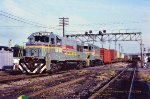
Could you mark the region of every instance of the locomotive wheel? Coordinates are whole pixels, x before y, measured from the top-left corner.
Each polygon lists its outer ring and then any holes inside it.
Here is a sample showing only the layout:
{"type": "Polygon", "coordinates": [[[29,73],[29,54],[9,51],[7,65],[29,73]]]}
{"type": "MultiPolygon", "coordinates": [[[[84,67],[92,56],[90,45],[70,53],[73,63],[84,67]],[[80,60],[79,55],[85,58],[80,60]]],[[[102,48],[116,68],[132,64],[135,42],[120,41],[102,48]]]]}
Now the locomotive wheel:
{"type": "Polygon", "coordinates": [[[59,71],[60,71],[61,67],[59,64],[51,64],[51,69],[48,71],[51,75],[51,73],[55,73],[59,71]]]}
{"type": "Polygon", "coordinates": [[[81,62],[79,62],[76,67],[76,69],[82,69],[83,67],[83,63],[81,62]]]}
{"type": "Polygon", "coordinates": [[[85,61],[83,64],[83,68],[86,68],[87,67],[85,61]]]}
{"type": "Polygon", "coordinates": [[[57,71],[60,71],[61,69],[61,65],[59,63],[57,66],[57,71]]]}
{"type": "Polygon", "coordinates": [[[94,64],[91,60],[90,65],[90,67],[94,67],[94,64]]]}
{"type": "Polygon", "coordinates": [[[50,64],[51,68],[48,72],[51,74],[57,72],[57,64],[51,64],[51,66],[50,64]]]}

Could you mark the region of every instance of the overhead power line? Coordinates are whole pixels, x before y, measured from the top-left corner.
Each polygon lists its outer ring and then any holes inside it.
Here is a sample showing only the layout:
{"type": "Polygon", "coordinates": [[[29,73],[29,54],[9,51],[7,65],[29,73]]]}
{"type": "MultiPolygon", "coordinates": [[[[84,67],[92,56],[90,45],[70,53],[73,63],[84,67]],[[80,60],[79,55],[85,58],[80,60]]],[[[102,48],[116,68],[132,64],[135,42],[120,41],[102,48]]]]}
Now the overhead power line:
{"type": "Polygon", "coordinates": [[[119,25],[132,24],[137,24],[146,23],[150,21],[148,20],[141,20],[139,21],[134,21],[120,22],[116,22],[102,23],[94,23],[80,24],[71,24],[70,27],[81,26],[86,26],[84,27],[89,26],[94,26],[105,25],[103,26],[108,25],[119,25]]]}
{"type": "Polygon", "coordinates": [[[27,21],[32,23],[41,25],[45,26],[45,25],[35,22],[33,22],[33,21],[22,18],[11,14],[3,11],[0,11],[0,13],[6,14],[14,17],[22,20],[27,21]]]}
{"type": "Polygon", "coordinates": [[[11,19],[19,22],[25,23],[31,25],[32,25],[39,27],[46,28],[46,27],[34,24],[24,21],[14,18],[10,16],[6,15],[0,13],[0,15],[11,19]]]}
{"type": "Polygon", "coordinates": [[[27,24],[32,25],[38,27],[44,28],[53,29],[55,27],[48,27],[38,23],[31,21],[25,19],[14,15],[10,14],[6,12],[0,11],[0,15],[8,18],[13,20],[27,24]]]}

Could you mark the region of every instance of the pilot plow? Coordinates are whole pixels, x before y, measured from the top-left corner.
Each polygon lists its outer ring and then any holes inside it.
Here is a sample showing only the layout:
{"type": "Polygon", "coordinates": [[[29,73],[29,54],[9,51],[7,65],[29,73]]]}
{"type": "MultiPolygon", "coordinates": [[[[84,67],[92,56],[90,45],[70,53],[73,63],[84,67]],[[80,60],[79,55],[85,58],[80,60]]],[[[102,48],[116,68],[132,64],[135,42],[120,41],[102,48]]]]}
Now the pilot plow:
{"type": "Polygon", "coordinates": [[[46,63],[44,59],[40,59],[32,57],[26,57],[21,59],[20,59],[19,63],[19,67],[18,68],[24,73],[42,73],[45,69],[46,71],[46,63]]]}

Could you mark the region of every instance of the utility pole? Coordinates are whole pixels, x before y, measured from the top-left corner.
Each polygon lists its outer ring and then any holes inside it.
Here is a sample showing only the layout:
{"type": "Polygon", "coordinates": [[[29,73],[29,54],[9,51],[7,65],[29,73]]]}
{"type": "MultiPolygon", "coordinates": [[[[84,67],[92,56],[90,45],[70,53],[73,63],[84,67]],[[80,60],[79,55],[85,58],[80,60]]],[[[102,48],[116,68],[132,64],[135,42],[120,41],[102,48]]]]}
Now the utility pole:
{"type": "Polygon", "coordinates": [[[120,52],[120,46],[122,45],[118,44],[119,48],[119,54],[120,52]]]}
{"type": "Polygon", "coordinates": [[[115,50],[117,50],[116,47],[117,40],[116,42],[115,40],[115,50]]]}
{"type": "Polygon", "coordinates": [[[142,37],[141,40],[140,44],[141,56],[141,68],[145,67],[143,65],[143,48],[142,37]]]}
{"type": "Polygon", "coordinates": [[[123,53],[123,46],[121,46],[121,53],[123,53]]]}
{"type": "Polygon", "coordinates": [[[11,45],[12,39],[9,39],[8,43],[8,47],[11,48],[11,45]]]}
{"type": "Polygon", "coordinates": [[[109,45],[109,49],[110,51],[110,47],[111,41],[108,41],[109,45]]]}
{"type": "Polygon", "coordinates": [[[63,28],[63,38],[65,35],[65,26],[70,24],[68,24],[69,22],[69,18],[67,18],[61,17],[63,18],[59,18],[59,26],[62,26],[63,28]]]}

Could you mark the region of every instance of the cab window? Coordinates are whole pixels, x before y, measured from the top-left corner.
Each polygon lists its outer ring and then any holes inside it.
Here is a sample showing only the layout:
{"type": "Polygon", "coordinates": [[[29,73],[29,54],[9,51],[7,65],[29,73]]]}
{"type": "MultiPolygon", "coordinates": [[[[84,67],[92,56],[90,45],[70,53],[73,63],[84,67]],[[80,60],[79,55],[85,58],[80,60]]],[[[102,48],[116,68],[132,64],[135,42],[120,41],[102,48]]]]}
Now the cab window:
{"type": "Polygon", "coordinates": [[[88,46],[84,46],[84,49],[88,49],[88,46]]]}
{"type": "Polygon", "coordinates": [[[89,50],[92,50],[92,48],[93,47],[89,46],[89,50]]]}
{"type": "Polygon", "coordinates": [[[82,52],[83,52],[83,46],[79,45],[77,45],[77,51],[82,52]]]}
{"type": "Polygon", "coordinates": [[[53,38],[51,38],[51,44],[55,44],[55,39],[53,38]]]}
{"type": "Polygon", "coordinates": [[[56,35],[56,43],[57,45],[61,45],[62,44],[62,40],[58,37],[56,35]]]}
{"type": "Polygon", "coordinates": [[[48,44],[49,40],[49,37],[45,36],[33,36],[35,37],[35,41],[40,42],[47,42],[48,44]]]}

